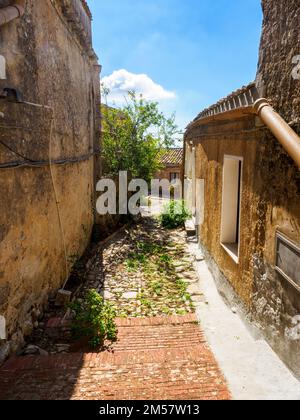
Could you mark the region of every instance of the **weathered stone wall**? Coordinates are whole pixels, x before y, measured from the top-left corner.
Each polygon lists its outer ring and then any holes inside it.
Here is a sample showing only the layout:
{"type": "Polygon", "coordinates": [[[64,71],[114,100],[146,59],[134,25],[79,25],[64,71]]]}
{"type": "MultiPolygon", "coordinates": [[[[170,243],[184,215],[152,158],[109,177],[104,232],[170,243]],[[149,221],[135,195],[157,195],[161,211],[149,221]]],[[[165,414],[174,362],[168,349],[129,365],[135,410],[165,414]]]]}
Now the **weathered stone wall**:
{"type": "Polygon", "coordinates": [[[300,81],[293,77],[293,71],[297,65],[293,63],[293,58],[300,54],[300,0],[262,0],[263,14],[264,12],[263,30],[261,40],[257,80],[260,90],[261,95],[271,99],[276,110],[278,110],[286,121],[299,121],[300,107],[300,81]]]}
{"type": "MultiPolygon", "coordinates": [[[[237,111],[229,117],[212,118],[211,121],[189,129],[186,136],[187,141],[193,140],[194,144],[198,143],[196,154],[196,177],[205,179],[205,220],[199,231],[200,239],[209,264],[216,276],[223,283],[227,279],[248,310],[252,317],[272,346],[295,373],[300,377],[300,294],[294,286],[276,272],[276,233],[281,232],[297,245],[300,245],[300,172],[292,160],[266,127],[254,116],[242,119],[236,115],[237,111]],[[239,156],[244,158],[242,190],[240,261],[237,265],[224,250],[220,244],[223,154],[239,156]]],[[[260,95],[270,99],[276,111],[300,134],[300,79],[295,77],[295,57],[300,55],[300,4],[299,0],[262,0],[264,19],[257,79],[260,95]]]]}
{"type": "MultiPolygon", "coordinates": [[[[186,136],[186,142],[192,141],[196,147],[196,178],[204,179],[205,189],[204,222],[199,228],[199,240],[207,262],[215,277],[220,291],[230,304],[238,305],[238,298],[241,299],[241,307],[248,318],[255,322],[274,349],[297,375],[300,375],[300,354],[299,350],[300,328],[300,307],[299,292],[275,271],[275,251],[276,231],[281,232],[296,244],[300,244],[300,219],[299,174],[281,146],[255,116],[237,118],[227,121],[214,122],[191,129],[186,136]],[[224,154],[243,158],[242,197],[240,239],[240,256],[238,264],[231,258],[221,245],[223,169],[224,154]],[[227,286],[227,281],[233,289],[227,286]],[[276,161],[278,166],[273,166],[276,161]]],[[[192,148],[186,147],[187,161],[192,153],[192,148]]]]}
{"type": "Polygon", "coordinates": [[[0,28],[0,54],[5,57],[7,65],[7,80],[0,80],[0,90],[7,86],[20,89],[26,102],[50,106],[52,110],[28,104],[17,104],[1,100],[0,138],[10,149],[0,144],[0,164],[24,161],[23,157],[40,162],[39,167],[34,165],[0,170],[0,190],[1,194],[0,211],[0,314],[6,317],[9,349],[14,352],[25,336],[29,334],[49,294],[56,291],[65,281],[66,275],[63,239],[59,223],[58,214],[49,165],[49,151],[53,162],[53,179],[56,187],[67,252],[68,268],[80,257],[89,242],[93,224],[94,182],[100,175],[100,164],[95,165],[93,153],[100,138],[98,125],[100,108],[99,69],[95,56],[83,43],[82,32],[76,33],[76,26],[67,21],[62,6],[64,2],[27,0],[25,16],[0,28]]]}
{"type": "Polygon", "coordinates": [[[275,245],[277,232],[282,233],[297,245],[300,245],[300,178],[299,173],[294,163],[287,155],[278,142],[270,133],[266,132],[259,144],[257,151],[256,163],[254,171],[257,175],[257,180],[254,186],[254,192],[259,198],[258,206],[256,210],[257,222],[254,230],[257,243],[254,258],[254,288],[252,312],[254,316],[259,322],[273,347],[300,377],[300,293],[275,271],[276,258],[275,245]]]}
{"type": "MultiPolygon", "coordinates": [[[[257,222],[255,230],[257,241],[256,252],[254,258],[254,292],[252,312],[263,328],[272,346],[300,377],[300,293],[274,270],[275,262],[275,239],[277,231],[281,232],[296,244],[300,245],[300,172],[296,166],[270,132],[266,131],[260,142],[257,151],[255,170],[257,177],[254,186],[254,192],[259,198],[259,204],[257,210],[257,222]]],[[[262,0],[264,19],[257,80],[262,95],[270,99],[275,109],[296,131],[300,134],[300,81],[294,77],[293,70],[295,66],[292,58],[300,54],[300,4],[299,0],[278,1],[274,0],[262,0]]]]}

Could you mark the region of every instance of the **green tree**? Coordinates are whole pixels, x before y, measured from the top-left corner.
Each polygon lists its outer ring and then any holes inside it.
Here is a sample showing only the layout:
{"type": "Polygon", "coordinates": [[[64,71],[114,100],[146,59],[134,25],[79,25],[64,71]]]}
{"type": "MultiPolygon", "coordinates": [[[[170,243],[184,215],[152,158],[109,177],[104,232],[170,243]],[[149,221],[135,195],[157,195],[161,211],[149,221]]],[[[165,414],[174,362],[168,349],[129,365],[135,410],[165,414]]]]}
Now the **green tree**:
{"type": "MultiPolygon", "coordinates": [[[[129,171],[134,178],[140,178],[149,182],[159,168],[160,170],[160,157],[163,149],[169,148],[173,146],[178,133],[178,128],[175,123],[175,114],[168,118],[159,110],[158,103],[151,101],[146,101],[141,94],[139,97],[135,92],[128,92],[125,105],[121,108],[116,109],[105,105],[102,106],[102,151],[104,162],[104,171],[106,175],[115,175],[122,171],[129,171]]],[[[107,99],[109,91],[103,87],[102,95],[107,99]]]]}

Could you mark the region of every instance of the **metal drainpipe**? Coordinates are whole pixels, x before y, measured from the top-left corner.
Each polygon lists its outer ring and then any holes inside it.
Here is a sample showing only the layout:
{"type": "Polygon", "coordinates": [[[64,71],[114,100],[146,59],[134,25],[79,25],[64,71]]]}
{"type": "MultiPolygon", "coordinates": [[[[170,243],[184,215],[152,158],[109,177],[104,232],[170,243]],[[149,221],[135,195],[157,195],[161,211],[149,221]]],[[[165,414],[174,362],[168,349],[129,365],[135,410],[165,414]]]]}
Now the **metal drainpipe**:
{"type": "Polygon", "coordinates": [[[2,26],[11,21],[22,16],[24,14],[25,10],[25,0],[20,0],[16,2],[9,6],[4,7],[0,9],[0,26],[2,26]]]}
{"type": "Polygon", "coordinates": [[[256,101],[253,106],[257,114],[281,144],[286,151],[295,162],[300,170],[300,138],[297,134],[283,119],[273,108],[270,104],[267,99],[261,98],[256,101]]]}

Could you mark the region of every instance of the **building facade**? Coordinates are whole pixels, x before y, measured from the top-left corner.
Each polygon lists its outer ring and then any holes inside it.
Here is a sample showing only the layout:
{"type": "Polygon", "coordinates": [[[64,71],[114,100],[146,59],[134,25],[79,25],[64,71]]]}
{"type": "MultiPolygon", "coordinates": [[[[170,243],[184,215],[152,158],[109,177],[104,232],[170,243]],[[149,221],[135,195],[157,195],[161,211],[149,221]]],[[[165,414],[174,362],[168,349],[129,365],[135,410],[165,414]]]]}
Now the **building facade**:
{"type": "Polygon", "coordinates": [[[238,305],[250,321],[254,322],[273,348],[294,372],[300,377],[300,174],[298,165],[285,150],[273,126],[266,126],[258,99],[265,98],[274,106],[276,120],[280,118],[277,113],[286,121],[281,123],[282,133],[288,133],[288,140],[297,138],[296,133],[300,134],[300,78],[296,77],[295,65],[296,57],[300,55],[299,29],[300,21],[300,1],[288,0],[284,2],[273,0],[262,0],[264,18],[258,72],[256,82],[237,91],[200,113],[187,129],[185,137],[185,180],[194,186],[193,191],[186,199],[200,222],[198,227],[199,243],[220,290],[232,305],[238,305]]]}
{"type": "Polygon", "coordinates": [[[1,200],[0,205],[0,315],[6,319],[6,340],[0,343],[0,354],[2,358],[15,351],[23,342],[25,336],[30,334],[51,294],[64,285],[74,262],[79,258],[88,245],[94,221],[94,183],[100,176],[99,154],[100,106],[99,65],[92,47],[91,32],[91,15],[86,2],[81,0],[17,1],[1,0],[0,5],[0,62],[2,66],[0,85],[0,181],[1,200]]]}
{"type": "Polygon", "coordinates": [[[162,154],[160,161],[161,167],[160,171],[156,174],[155,178],[160,180],[165,179],[169,180],[170,182],[174,182],[181,179],[183,174],[183,148],[170,148],[172,149],[165,150],[162,154]]]}

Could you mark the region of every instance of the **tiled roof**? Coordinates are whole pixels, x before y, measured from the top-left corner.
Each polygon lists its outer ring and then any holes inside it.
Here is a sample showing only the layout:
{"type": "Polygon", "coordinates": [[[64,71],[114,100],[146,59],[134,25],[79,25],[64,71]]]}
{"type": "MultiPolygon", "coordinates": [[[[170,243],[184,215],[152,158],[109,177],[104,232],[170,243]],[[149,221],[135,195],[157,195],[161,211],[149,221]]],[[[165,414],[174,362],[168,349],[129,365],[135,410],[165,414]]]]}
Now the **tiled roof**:
{"type": "Polygon", "coordinates": [[[252,106],[259,96],[255,83],[254,82],[247,85],[238,90],[233,92],[225,98],[222,99],[215,104],[204,110],[197,116],[193,122],[197,121],[201,119],[211,117],[225,112],[232,111],[236,109],[241,108],[252,106]]]}
{"type": "Polygon", "coordinates": [[[168,149],[164,151],[162,155],[160,160],[163,165],[181,165],[183,162],[183,149],[181,148],[171,148],[173,149],[168,149]]]}

